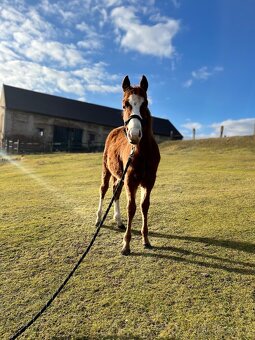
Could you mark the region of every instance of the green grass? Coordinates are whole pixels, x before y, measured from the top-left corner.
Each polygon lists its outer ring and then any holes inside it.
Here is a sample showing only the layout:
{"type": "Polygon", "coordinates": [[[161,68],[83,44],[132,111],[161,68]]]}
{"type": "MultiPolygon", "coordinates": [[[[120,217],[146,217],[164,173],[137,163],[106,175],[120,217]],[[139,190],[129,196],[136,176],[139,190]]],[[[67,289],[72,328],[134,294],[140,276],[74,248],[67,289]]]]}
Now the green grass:
{"type": "MultiPolygon", "coordinates": [[[[255,339],[255,150],[255,141],[253,137],[244,137],[165,143],[161,145],[161,160],[156,184],[152,194],[149,222],[150,240],[154,247],[151,251],[143,249],[140,236],[141,218],[139,210],[134,218],[130,257],[123,257],[120,253],[123,234],[114,227],[111,211],[92,249],[64,290],[49,308],[24,334],[23,338],[30,339],[78,338],[95,339],[255,339]]],[[[0,162],[0,191],[1,195],[0,228],[0,339],[6,339],[31,318],[47,301],[73,267],[89,242],[95,230],[95,222],[101,173],[101,154],[54,154],[18,157],[12,162],[0,162]]],[[[126,199],[122,194],[122,210],[125,216],[126,199]]],[[[112,194],[109,189],[108,200],[112,194]]]]}

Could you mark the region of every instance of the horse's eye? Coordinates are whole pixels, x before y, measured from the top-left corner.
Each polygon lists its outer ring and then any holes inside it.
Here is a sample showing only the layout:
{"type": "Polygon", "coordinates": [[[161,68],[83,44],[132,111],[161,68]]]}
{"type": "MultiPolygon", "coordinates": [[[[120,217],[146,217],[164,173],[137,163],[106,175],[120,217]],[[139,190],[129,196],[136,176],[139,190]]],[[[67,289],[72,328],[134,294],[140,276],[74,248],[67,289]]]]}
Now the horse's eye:
{"type": "Polygon", "coordinates": [[[127,101],[126,100],[123,106],[123,108],[127,108],[131,106],[129,102],[127,101]]]}

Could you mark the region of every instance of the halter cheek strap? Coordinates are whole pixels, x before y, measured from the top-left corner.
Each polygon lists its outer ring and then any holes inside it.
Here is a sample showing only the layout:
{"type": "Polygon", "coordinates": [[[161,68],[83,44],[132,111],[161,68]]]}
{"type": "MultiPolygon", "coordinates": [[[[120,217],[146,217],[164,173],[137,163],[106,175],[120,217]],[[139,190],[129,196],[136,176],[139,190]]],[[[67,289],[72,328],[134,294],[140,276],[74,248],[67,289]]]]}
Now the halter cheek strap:
{"type": "Polygon", "coordinates": [[[130,116],[129,119],[128,118],[125,122],[124,120],[124,126],[127,126],[130,121],[135,118],[139,120],[141,122],[142,126],[144,122],[142,118],[140,118],[142,117],[136,114],[134,114],[130,116]]]}

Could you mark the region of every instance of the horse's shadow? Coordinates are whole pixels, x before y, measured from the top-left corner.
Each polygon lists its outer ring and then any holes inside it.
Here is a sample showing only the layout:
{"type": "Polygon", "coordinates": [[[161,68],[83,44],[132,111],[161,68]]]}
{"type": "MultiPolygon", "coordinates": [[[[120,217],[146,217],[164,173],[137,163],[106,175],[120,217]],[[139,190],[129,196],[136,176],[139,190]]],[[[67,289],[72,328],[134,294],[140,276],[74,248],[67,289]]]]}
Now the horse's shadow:
{"type": "MultiPolygon", "coordinates": [[[[229,272],[247,275],[255,275],[255,264],[247,262],[222,257],[215,255],[198,252],[180,247],[170,246],[155,246],[150,250],[146,250],[142,252],[131,252],[132,257],[133,256],[158,257],[156,258],[166,259],[186,264],[194,264],[203,267],[223,270],[229,272]],[[211,261],[209,263],[205,260],[211,261]]],[[[170,240],[175,240],[186,241],[190,243],[194,243],[203,244],[205,247],[210,246],[221,247],[234,250],[238,252],[245,252],[249,254],[255,254],[255,244],[247,242],[228,240],[203,237],[187,236],[168,234],[150,231],[149,235],[151,239],[156,238],[162,238],[170,240]]],[[[103,225],[104,228],[117,232],[122,232],[113,226],[103,225]]],[[[132,230],[133,235],[140,235],[140,231],[136,230],[132,230]]]]}

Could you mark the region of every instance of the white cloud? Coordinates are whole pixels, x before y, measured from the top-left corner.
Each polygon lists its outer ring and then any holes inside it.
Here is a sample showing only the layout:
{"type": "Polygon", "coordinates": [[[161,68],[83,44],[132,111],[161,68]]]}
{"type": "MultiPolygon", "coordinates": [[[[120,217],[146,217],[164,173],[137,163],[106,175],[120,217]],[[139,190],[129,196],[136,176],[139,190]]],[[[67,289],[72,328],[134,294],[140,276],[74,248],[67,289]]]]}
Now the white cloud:
{"type": "MultiPolygon", "coordinates": [[[[4,0],[0,6],[0,29],[1,33],[0,42],[0,84],[2,83],[38,91],[63,95],[63,93],[81,98],[85,98],[88,92],[110,92],[115,93],[120,91],[120,80],[118,75],[112,75],[107,72],[108,65],[104,63],[93,63],[85,58],[86,53],[92,49],[96,49],[100,48],[101,38],[92,28],[81,21],[76,22],[77,29],[84,32],[84,39],[73,43],[66,43],[58,27],[52,24],[38,11],[38,7],[28,6],[25,1],[20,1],[18,6],[17,0],[4,0]]],[[[43,9],[42,13],[49,15],[58,15],[62,18],[68,18],[67,12],[73,13],[68,20],[74,20],[77,12],[75,5],[81,4],[79,0],[67,2],[58,1],[52,4],[47,0],[43,0],[40,4],[39,8],[43,9]],[[73,5],[76,11],[71,11],[73,5]]],[[[90,6],[90,0],[83,0],[83,5],[90,6]]]]}
{"type": "MultiPolygon", "coordinates": [[[[15,60],[19,59],[19,58],[18,54],[14,52],[10,47],[9,49],[8,43],[3,41],[4,42],[0,42],[0,63],[6,63],[6,62],[11,60],[15,60]]],[[[1,77],[0,79],[1,81],[1,77]]]]}
{"type": "Polygon", "coordinates": [[[173,39],[180,29],[180,22],[161,15],[156,9],[154,0],[149,0],[145,3],[139,3],[135,0],[131,0],[127,3],[132,7],[123,7],[127,2],[123,0],[57,0],[53,2],[49,0],[41,0],[37,2],[24,0],[1,0],[0,7],[0,84],[2,83],[47,93],[66,94],[85,98],[88,92],[109,93],[120,92],[121,75],[111,74],[107,71],[109,65],[100,61],[101,53],[104,42],[112,38],[110,34],[115,34],[119,36],[119,42],[123,49],[153,56],[171,58],[175,53],[173,39]],[[92,53],[98,53],[97,63],[92,61],[92,53]],[[146,15],[147,22],[145,25],[142,18],[146,15]]]}
{"type": "Polygon", "coordinates": [[[192,77],[195,79],[207,80],[212,74],[213,73],[208,71],[208,67],[204,66],[197,70],[193,71],[192,72],[192,77]]]}
{"type": "Polygon", "coordinates": [[[0,25],[1,32],[3,32],[2,39],[9,42],[8,43],[9,48],[20,58],[22,57],[31,61],[36,61],[40,63],[45,62],[53,62],[62,66],[74,66],[82,62],[83,58],[81,54],[74,45],[61,43],[57,41],[52,40],[57,34],[52,25],[45,21],[34,8],[26,7],[27,13],[22,13],[10,7],[5,7],[2,14],[1,13],[2,19],[0,25]]]}
{"type": "Polygon", "coordinates": [[[229,119],[218,123],[214,123],[210,126],[213,130],[213,135],[218,136],[220,135],[220,130],[221,126],[224,126],[224,132],[223,134],[229,137],[234,136],[252,135],[254,132],[255,122],[255,118],[248,118],[244,119],[240,119],[238,120],[229,119]]]}
{"type": "Polygon", "coordinates": [[[92,92],[103,93],[116,93],[120,92],[120,86],[118,85],[113,86],[101,84],[95,84],[91,83],[87,85],[87,89],[92,92]]]}
{"type": "Polygon", "coordinates": [[[89,54],[89,51],[96,50],[100,49],[102,46],[101,42],[97,40],[89,39],[84,39],[86,40],[78,41],[77,46],[82,49],[85,49],[89,54]]]}
{"type": "Polygon", "coordinates": [[[195,134],[196,138],[203,138],[201,130],[203,129],[203,125],[201,123],[197,122],[192,122],[192,121],[188,119],[187,122],[181,125],[181,132],[185,139],[189,139],[193,137],[193,129],[195,129],[195,134]]]}
{"type": "Polygon", "coordinates": [[[59,68],[61,67],[73,67],[78,65],[84,62],[83,56],[77,49],[74,45],[69,45],[60,43],[56,41],[32,40],[27,44],[23,44],[22,50],[18,50],[18,46],[16,47],[13,43],[13,46],[17,52],[19,51],[20,55],[24,56],[25,58],[35,62],[48,64],[52,62],[54,66],[59,68]]]}
{"type": "Polygon", "coordinates": [[[191,79],[189,79],[183,83],[183,86],[186,88],[188,88],[192,86],[193,82],[193,80],[191,79]]]}
{"type": "Polygon", "coordinates": [[[254,118],[234,119],[230,119],[208,125],[204,125],[198,122],[187,121],[187,122],[181,125],[181,133],[187,138],[192,138],[192,131],[194,127],[196,130],[196,139],[207,138],[211,138],[220,137],[221,126],[224,126],[224,130],[223,135],[229,137],[238,136],[253,135],[255,126],[255,116],[254,118]]]}
{"type": "Polygon", "coordinates": [[[1,7],[1,15],[2,19],[7,20],[11,22],[22,23],[24,19],[23,15],[17,10],[15,8],[9,7],[5,8],[3,4],[1,7]]]}
{"type": "Polygon", "coordinates": [[[217,66],[211,69],[210,69],[206,66],[204,66],[200,68],[191,72],[191,78],[190,78],[183,83],[183,86],[187,88],[191,87],[193,85],[195,80],[205,81],[209,79],[210,77],[214,76],[218,73],[224,71],[224,68],[221,66],[217,66]]]}
{"type": "MultiPolygon", "coordinates": [[[[53,15],[56,17],[59,17],[62,21],[66,22],[70,21],[76,17],[76,13],[71,8],[75,5],[76,1],[64,1],[60,0],[53,3],[53,1],[45,0],[41,0],[38,5],[41,11],[42,10],[44,14],[53,15]]],[[[86,7],[86,0],[83,1],[83,6],[86,7]]],[[[81,3],[77,3],[77,6],[80,7],[81,3]]]]}
{"type": "Polygon", "coordinates": [[[90,32],[90,27],[87,23],[83,22],[79,22],[81,23],[76,24],[76,29],[77,29],[83,32],[88,33],[90,32]]]}
{"type": "Polygon", "coordinates": [[[101,41],[102,41],[102,39],[100,35],[90,26],[86,23],[85,22],[81,22],[76,25],[76,29],[80,31],[84,34],[84,36],[83,40],[77,42],[78,47],[88,50],[95,50],[100,49],[103,45],[101,41]]]}
{"type": "Polygon", "coordinates": [[[131,51],[135,51],[144,54],[160,57],[165,57],[169,58],[173,56],[175,51],[172,41],[174,37],[180,29],[180,24],[178,20],[168,18],[164,22],[160,22],[151,26],[140,23],[139,18],[136,16],[134,7],[125,7],[118,7],[112,10],[111,15],[114,24],[117,30],[118,38],[122,47],[126,50],[131,51]]]}
{"type": "Polygon", "coordinates": [[[103,0],[105,6],[109,7],[114,6],[118,6],[120,5],[122,1],[120,0],[103,0]]]}
{"type": "Polygon", "coordinates": [[[204,126],[198,122],[193,122],[189,121],[186,123],[181,125],[181,127],[183,127],[188,130],[191,131],[194,129],[199,130],[204,126]]]}
{"type": "Polygon", "coordinates": [[[82,96],[84,98],[86,93],[89,91],[101,93],[100,92],[116,93],[120,91],[120,86],[115,84],[111,85],[112,79],[111,75],[108,75],[103,66],[96,65],[82,70],[72,72],[68,71],[59,70],[40,65],[33,62],[27,62],[15,60],[16,61],[9,61],[6,63],[0,63],[0,74],[5,80],[3,83],[42,92],[61,94],[63,92],[70,94],[82,96]],[[110,83],[106,85],[105,81],[110,83]]]}
{"type": "Polygon", "coordinates": [[[175,8],[178,8],[176,9],[180,8],[181,5],[179,0],[171,0],[175,8]]]}

